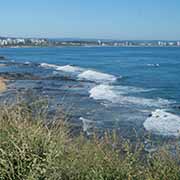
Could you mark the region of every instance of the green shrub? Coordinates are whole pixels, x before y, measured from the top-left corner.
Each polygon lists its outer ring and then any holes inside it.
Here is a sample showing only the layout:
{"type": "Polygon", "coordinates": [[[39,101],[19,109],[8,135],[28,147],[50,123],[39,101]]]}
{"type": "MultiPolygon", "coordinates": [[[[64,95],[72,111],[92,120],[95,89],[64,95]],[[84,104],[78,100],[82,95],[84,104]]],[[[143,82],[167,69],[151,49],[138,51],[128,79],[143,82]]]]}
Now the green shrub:
{"type": "Polygon", "coordinates": [[[141,143],[133,144],[121,138],[116,136],[116,132],[111,136],[106,133],[103,138],[97,138],[95,134],[90,140],[81,135],[72,138],[69,134],[67,125],[63,121],[64,117],[53,121],[53,123],[49,124],[47,123],[46,114],[43,101],[39,101],[38,103],[27,104],[22,102],[15,105],[5,105],[1,107],[0,112],[0,180],[61,180],[128,180],[132,179],[137,180],[169,180],[180,179],[180,172],[179,159],[177,154],[175,155],[163,148],[163,147],[153,154],[148,154],[144,152],[143,146],[141,143]]]}

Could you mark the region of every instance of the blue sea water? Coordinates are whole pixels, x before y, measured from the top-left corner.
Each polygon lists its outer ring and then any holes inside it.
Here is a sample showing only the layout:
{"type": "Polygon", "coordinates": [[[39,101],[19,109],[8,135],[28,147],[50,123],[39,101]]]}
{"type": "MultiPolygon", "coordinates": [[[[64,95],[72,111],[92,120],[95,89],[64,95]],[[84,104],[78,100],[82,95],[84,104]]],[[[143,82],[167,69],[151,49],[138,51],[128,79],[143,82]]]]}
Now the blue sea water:
{"type": "Polygon", "coordinates": [[[133,128],[138,132],[150,132],[154,134],[165,136],[176,136],[179,134],[180,124],[180,48],[172,47],[171,48],[145,47],[69,47],[64,48],[8,48],[0,49],[0,54],[6,56],[9,60],[20,63],[13,66],[1,68],[0,72],[29,72],[44,77],[44,81],[16,81],[16,86],[37,89],[44,95],[49,97],[58,103],[62,103],[71,115],[74,123],[82,124],[83,130],[90,134],[93,128],[102,129],[117,129],[127,136],[131,135],[133,128]],[[68,80],[59,77],[68,77],[68,80]]]}

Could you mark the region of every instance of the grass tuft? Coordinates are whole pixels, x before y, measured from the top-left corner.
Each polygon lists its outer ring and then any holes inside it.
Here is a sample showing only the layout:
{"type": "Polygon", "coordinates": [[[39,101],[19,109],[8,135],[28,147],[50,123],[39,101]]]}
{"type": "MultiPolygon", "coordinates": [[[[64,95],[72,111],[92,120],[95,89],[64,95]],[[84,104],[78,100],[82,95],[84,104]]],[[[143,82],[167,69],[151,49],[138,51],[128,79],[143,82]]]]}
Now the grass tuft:
{"type": "Polygon", "coordinates": [[[22,102],[15,105],[3,105],[0,109],[0,180],[73,180],[141,180],[173,180],[180,179],[180,175],[179,156],[174,154],[163,147],[158,150],[154,153],[149,154],[145,153],[143,145],[141,143],[133,144],[121,138],[116,136],[116,133],[111,134],[105,133],[104,137],[100,139],[95,135],[90,139],[85,138],[82,134],[76,137],[69,136],[69,132],[67,126],[64,122],[62,117],[50,125],[43,123],[48,122],[45,114],[43,101],[40,101],[30,104],[22,102]]]}

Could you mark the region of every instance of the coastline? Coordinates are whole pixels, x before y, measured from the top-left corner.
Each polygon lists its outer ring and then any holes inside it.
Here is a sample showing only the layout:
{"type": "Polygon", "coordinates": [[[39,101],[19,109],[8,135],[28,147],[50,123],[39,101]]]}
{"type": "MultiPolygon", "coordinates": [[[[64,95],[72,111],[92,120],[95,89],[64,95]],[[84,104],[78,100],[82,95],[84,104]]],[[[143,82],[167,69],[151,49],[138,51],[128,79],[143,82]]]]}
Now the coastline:
{"type": "Polygon", "coordinates": [[[0,49],[9,48],[61,48],[68,47],[66,48],[71,47],[69,48],[76,47],[87,47],[87,48],[91,47],[95,47],[99,48],[106,47],[123,48],[180,48],[180,46],[146,46],[134,45],[130,46],[132,45],[126,46],[113,46],[109,45],[105,46],[91,45],[87,46],[89,45],[69,45],[65,46],[3,46],[5,47],[0,46],[0,49]]]}

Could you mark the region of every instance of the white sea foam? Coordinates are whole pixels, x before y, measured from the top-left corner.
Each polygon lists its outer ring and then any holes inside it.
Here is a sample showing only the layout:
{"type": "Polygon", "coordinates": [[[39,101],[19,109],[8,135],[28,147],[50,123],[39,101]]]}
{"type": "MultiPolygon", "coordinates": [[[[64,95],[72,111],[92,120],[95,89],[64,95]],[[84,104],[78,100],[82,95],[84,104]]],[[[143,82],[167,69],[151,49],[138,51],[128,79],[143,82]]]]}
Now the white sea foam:
{"type": "Polygon", "coordinates": [[[27,61],[23,63],[26,65],[29,65],[30,63],[31,62],[27,61]]]}
{"type": "Polygon", "coordinates": [[[60,66],[52,64],[45,63],[41,63],[40,66],[46,68],[52,68],[58,71],[61,71],[69,73],[73,73],[78,76],[76,77],[80,80],[85,80],[97,82],[102,83],[108,83],[116,81],[117,78],[115,76],[108,74],[100,72],[93,70],[87,70],[83,68],[75,66],[70,65],[60,66]]]}
{"type": "Polygon", "coordinates": [[[78,67],[69,65],[64,65],[66,66],[60,66],[56,69],[61,71],[73,73],[74,72],[82,72],[83,70],[83,69],[78,67]]]}
{"type": "MultiPolygon", "coordinates": [[[[90,97],[96,100],[105,100],[109,101],[113,103],[124,104],[134,104],[153,107],[166,105],[170,103],[168,100],[162,99],[150,99],[138,97],[129,96],[127,95],[129,92],[133,92],[138,90],[138,87],[137,89],[129,88],[123,88],[120,86],[117,87],[103,84],[93,87],[89,92],[90,93],[90,97]],[[130,91],[127,91],[128,90],[130,91]]],[[[140,90],[142,90],[141,88],[140,90]]]]}
{"type": "Polygon", "coordinates": [[[92,70],[87,70],[78,75],[78,77],[79,79],[92,81],[99,82],[105,82],[109,83],[107,82],[112,82],[116,81],[117,78],[115,76],[108,74],[99,72],[92,70]]]}
{"type": "Polygon", "coordinates": [[[116,94],[115,90],[114,92],[112,86],[106,85],[102,85],[104,84],[96,86],[89,91],[90,95],[90,97],[96,100],[107,100],[112,102],[116,102],[119,98],[118,94],[116,94]]]}
{"type": "Polygon", "coordinates": [[[57,69],[59,67],[57,65],[45,63],[41,63],[40,66],[46,68],[50,68],[57,69]]]}
{"type": "Polygon", "coordinates": [[[62,71],[71,73],[75,72],[79,72],[79,73],[83,71],[83,69],[78,67],[69,65],[61,66],[56,65],[52,64],[45,63],[41,63],[40,66],[46,68],[52,68],[58,71],[62,71]]]}
{"type": "Polygon", "coordinates": [[[115,89],[121,91],[121,95],[123,93],[124,94],[133,93],[137,93],[148,92],[156,90],[151,88],[152,89],[144,89],[139,87],[127,86],[116,86],[115,89]]]}
{"type": "Polygon", "coordinates": [[[82,121],[83,127],[82,127],[84,132],[88,133],[87,134],[87,135],[91,135],[90,134],[89,130],[93,128],[93,123],[94,125],[93,121],[87,119],[82,117],[78,118],[82,121]]]}
{"type": "Polygon", "coordinates": [[[170,101],[169,101],[165,99],[157,98],[159,99],[150,99],[138,97],[126,96],[122,98],[123,101],[121,102],[125,101],[124,102],[135,104],[144,106],[155,107],[164,106],[170,104],[170,101]]]}
{"type": "Polygon", "coordinates": [[[180,116],[176,115],[173,114],[165,111],[166,110],[157,109],[156,111],[152,112],[152,116],[148,118],[147,119],[143,124],[146,130],[156,134],[167,136],[179,136],[180,134],[180,116]]]}
{"type": "Polygon", "coordinates": [[[157,67],[161,66],[158,64],[147,64],[147,66],[157,67]]]}

